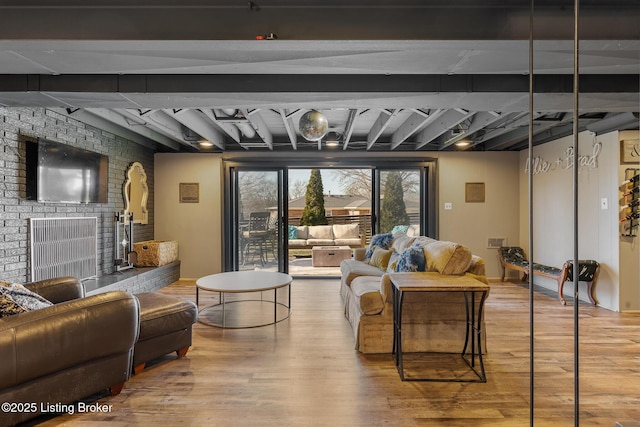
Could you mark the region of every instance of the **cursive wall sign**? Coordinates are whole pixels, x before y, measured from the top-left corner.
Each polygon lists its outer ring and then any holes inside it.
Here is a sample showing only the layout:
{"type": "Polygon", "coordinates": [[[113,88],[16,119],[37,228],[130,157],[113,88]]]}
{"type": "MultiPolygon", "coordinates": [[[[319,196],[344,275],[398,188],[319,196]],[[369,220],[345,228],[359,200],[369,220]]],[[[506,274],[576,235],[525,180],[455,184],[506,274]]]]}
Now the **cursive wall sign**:
{"type": "MultiPolygon", "coordinates": [[[[534,157],[531,162],[528,157],[525,166],[525,173],[528,173],[530,167],[532,170],[534,175],[548,172],[559,169],[571,169],[574,165],[574,158],[573,147],[571,146],[565,150],[565,156],[552,161],[548,161],[541,157],[534,157]]],[[[592,153],[588,155],[578,155],[578,161],[579,173],[583,168],[595,169],[599,166],[597,160],[602,148],[602,143],[599,142],[594,143],[592,153]]]]}

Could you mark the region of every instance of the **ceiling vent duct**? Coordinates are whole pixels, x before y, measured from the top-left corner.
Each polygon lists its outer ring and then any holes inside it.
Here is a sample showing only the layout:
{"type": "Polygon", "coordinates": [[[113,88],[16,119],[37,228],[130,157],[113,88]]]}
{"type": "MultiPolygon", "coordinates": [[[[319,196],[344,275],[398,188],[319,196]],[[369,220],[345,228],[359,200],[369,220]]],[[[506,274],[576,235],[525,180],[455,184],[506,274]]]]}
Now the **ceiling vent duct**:
{"type": "MultiPolygon", "coordinates": [[[[253,139],[256,135],[256,131],[253,127],[243,115],[242,117],[243,121],[236,123],[237,127],[244,136],[249,139],[253,139]]],[[[224,109],[219,110],[227,116],[230,117],[240,118],[237,109],[231,109],[228,108],[224,109]]]]}

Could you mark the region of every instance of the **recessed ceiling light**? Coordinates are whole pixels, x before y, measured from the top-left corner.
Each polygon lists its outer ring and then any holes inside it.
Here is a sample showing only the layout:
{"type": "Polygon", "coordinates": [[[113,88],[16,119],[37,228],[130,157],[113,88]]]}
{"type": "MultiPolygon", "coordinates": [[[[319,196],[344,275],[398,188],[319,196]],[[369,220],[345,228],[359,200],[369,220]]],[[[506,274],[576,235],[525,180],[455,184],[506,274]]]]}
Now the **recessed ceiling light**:
{"type": "Polygon", "coordinates": [[[454,144],[458,147],[466,147],[470,145],[471,143],[470,141],[466,139],[463,139],[459,141],[454,144]]]}
{"type": "Polygon", "coordinates": [[[205,140],[199,140],[198,143],[201,147],[212,147],[214,145],[211,141],[205,140]]]}

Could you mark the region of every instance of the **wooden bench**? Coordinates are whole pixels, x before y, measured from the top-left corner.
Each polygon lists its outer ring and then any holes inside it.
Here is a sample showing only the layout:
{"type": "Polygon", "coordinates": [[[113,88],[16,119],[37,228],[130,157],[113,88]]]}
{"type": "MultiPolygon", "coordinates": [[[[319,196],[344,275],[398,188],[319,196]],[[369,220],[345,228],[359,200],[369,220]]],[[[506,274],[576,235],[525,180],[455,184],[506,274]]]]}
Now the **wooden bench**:
{"type": "MultiPolygon", "coordinates": [[[[529,262],[522,248],[518,247],[501,247],[498,251],[500,263],[503,269],[502,276],[502,281],[505,282],[506,269],[512,269],[523,273],[522,281],[527,281],[529,273],[529,262]]],[[[569,260],[564,263],[562,268],[552,267],[537,263],[533,263],[533,274],[539,276],[549,278],[555,280],[558,284],[558,295],[562,304],[567,305],[563,293],[564,282],[568,281],[573,282],[573,261],[569,260]]],[[[578,277],[578,281],[582,281],[587,283],[588,296],[592,304],[597,305],[598,302],[595,296],[595,286],[599,271],[599,262],[592,260],[578,260],[580,269],[578,277]]]]}

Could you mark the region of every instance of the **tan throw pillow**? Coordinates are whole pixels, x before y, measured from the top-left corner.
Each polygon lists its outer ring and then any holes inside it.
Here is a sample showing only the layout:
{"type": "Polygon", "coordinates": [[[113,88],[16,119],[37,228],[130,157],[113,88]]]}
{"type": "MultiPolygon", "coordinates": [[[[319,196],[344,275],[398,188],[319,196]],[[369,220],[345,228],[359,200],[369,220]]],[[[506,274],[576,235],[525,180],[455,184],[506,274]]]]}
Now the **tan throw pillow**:
{"type": "Polygon", "coordinates": [[[426,260],[426,267],[427,271],[436,271],[442,274],[451,275],[461,275],[465,273],[471,264],[472,256],[471,251],[466,246],[456,243],[444,241],[435,241],[428,244],[424,247],[424,251],[426,260]]]}
{"type": "Polygon", "coordinates": [[[373,254],[369,261],[369,264],[377,267],[382,270],[386,270],[391,255],[394,251],[394,249],[387,250],[376,246],[373,251],[373,254]]]}

